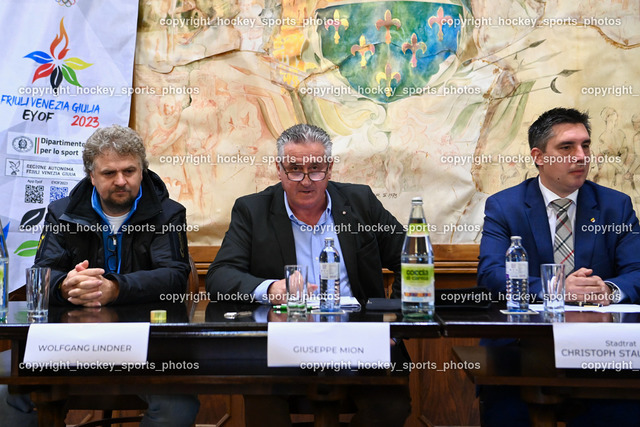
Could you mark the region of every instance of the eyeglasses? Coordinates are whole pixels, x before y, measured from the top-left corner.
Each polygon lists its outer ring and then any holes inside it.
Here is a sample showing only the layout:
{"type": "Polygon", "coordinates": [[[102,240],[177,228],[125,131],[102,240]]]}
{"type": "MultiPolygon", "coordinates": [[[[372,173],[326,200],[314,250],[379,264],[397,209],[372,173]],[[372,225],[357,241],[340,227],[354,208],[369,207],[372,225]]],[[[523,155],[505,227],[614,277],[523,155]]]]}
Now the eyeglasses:
{"type": "Polygon", "coordinates": [[[287,171],[282,163],[280,163],[282,167],[283,171],[287,176],[290,181],[298,182],[303,181],[305,176],[308,176],[310,180],[316,182],[324,180],[328,172],[329,168],[323,171],[302,172],[300,171],[287,171]]]}
{"type": "Polygon", "coordinates": [[[118,257],[117,254],[117,235],[111,235],[107,237],[106,246],[108,252],[106,255],[106,266],[108,270],[107,272],[117,272],[118,257]]]}

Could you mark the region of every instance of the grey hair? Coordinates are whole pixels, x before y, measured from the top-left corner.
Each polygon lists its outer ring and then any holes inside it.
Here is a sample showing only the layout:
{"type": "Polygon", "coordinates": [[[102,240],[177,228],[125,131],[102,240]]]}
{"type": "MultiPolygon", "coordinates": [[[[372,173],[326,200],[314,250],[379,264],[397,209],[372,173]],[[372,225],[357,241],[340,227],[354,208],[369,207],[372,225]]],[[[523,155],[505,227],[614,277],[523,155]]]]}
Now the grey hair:
{"type": "Polygon", "coordinates": [[[282,132],[282,133],[277,140],[277,156],[284,159],[284,146],[289,143],[301,144],[318,142],[324,146],[326,158],[331,158],[332,142],[328,134],[322,129],[316,126],[307,124],[297,124],[282,132]]]}
{"type": "Polygon", "coordinates": [[[145,148],[141,137],[137,132],[130,128],[114,124],[114,125],[98,129],[90,136],[85,144],[83,152],[83,160],[85,172],[88,178],[93,169],[96,157],[103,154],[108,151],[113,151],[122,156],[132,155],[139,158],[143,171],[148,170],[148,163],[146,156],[145,148]]]}

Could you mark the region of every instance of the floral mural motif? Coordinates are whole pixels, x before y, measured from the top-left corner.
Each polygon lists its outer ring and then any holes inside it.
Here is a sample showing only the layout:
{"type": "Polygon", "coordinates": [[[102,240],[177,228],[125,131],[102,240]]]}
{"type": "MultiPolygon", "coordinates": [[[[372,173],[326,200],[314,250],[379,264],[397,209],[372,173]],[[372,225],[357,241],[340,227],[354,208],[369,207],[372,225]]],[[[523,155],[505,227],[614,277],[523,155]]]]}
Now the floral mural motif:
{"type": "Polygon", "coordinates": [[[355,91],[379,102],[392,102],[416,93],[417,89],[427,87],[433,76],[440,71],[440,66],[449,56],[457,54],[459,34],[462,25],[463,7],[449,4],[401,1],[397,2],[367,2],[328,7],[317,11],[317,17],[327,22],[324,26],[318,26],[323,56],[339,67],[340,73],[355,91]],[[365,59],[364,53],[358,58],[353,52],[370,52],[365,59]]]}

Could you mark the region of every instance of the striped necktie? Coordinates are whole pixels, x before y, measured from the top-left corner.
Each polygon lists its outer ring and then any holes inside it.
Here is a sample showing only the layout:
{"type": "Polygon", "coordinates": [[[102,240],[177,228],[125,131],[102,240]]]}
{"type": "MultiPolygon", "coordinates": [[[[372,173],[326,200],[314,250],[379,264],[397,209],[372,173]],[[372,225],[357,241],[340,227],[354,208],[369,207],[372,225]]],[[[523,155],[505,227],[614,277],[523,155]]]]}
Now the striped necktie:
{"type": "Polygon", "coordinates": [[[554,241],[554,262],[558,264],[565,264],[565,275],[569,275],[574,269],[574,243],[571,220],[568,215],[568,209],[572,202],[570,199],[563,198],[552,201],[551,205],[556,212],[556,225],[554,241]]]}

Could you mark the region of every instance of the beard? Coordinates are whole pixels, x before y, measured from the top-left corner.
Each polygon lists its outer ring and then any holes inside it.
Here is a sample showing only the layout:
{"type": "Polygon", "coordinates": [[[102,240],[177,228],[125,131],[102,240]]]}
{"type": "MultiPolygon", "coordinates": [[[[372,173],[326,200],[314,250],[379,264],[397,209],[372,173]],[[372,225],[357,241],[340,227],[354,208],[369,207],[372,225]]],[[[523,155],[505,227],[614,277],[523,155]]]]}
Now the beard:
{"type": "Polygon", "coordinates": [[[137,194],[134,196],[130,190],[126,190],[128,195],[125,198],[124,195],[117,197],[114,196],[115,191],[109,194],[109,197],[101,200],[103,207],[103,211],[108,211],[112,214],[120,215],[126,213],[130,211],[137,196],[137,194]]]}

